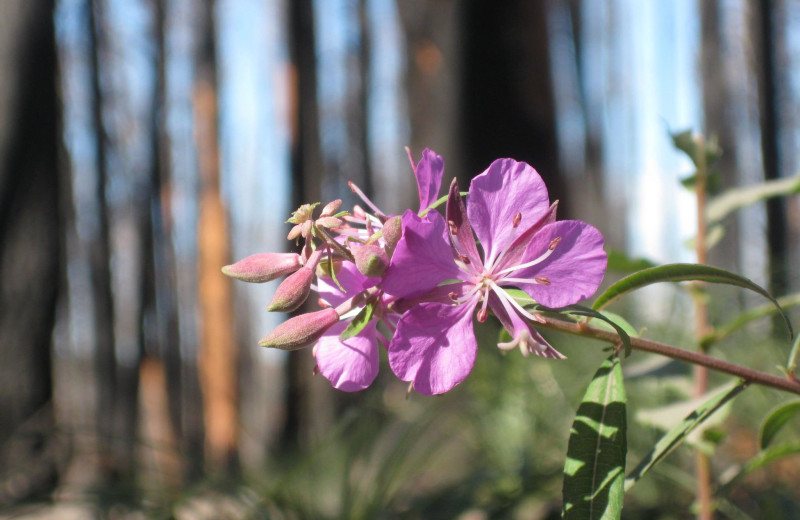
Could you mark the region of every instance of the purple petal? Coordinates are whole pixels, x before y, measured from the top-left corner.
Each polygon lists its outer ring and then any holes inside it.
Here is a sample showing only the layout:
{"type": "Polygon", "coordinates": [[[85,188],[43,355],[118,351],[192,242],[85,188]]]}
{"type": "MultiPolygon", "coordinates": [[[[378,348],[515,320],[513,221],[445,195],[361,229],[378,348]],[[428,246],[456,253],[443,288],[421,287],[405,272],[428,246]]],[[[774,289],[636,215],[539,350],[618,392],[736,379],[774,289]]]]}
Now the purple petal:
{"type": "Polygon", "coordinates": [[[490,294],[489,305],[493,312],[497,317],[503,326],[510,334],[515,348],[522,342],[528,343],[527,348],[522,348],[523,354],[526,355],[531,352],[539,356],[550,359],[565,359],[566,357],[549,344],[545,338],[532,326],[530,322],[524,319],[508,304],[504,305],[500,300],[498,296],[492,292],[490,294]]]}
{"type": "Polygon", "coordinates": [[[478,275],[482,269],[483,264],[480,258],[475,241],[472,228],[467,217],[465,206],[458,187],[457,180],[453,179],[450,188],[446,209],[446,218],[451,236],[450,237],[453,244],[455,254],[465,254],[476,271],[478,275]],[[452,225],[453,230],[450,227],[450,222],[452,225]]]}
{"type": "Polygon", "coordinates": [[[518,235],[503,253],[502,257],[497,260],[497,265],[491,270],[498,272],[510,266],[521,264],[531,240],[545,225],[550,224],[556,221],[556,215],[558,200],[550,206],[548,211],[538,221],[518,235]]]}
{"type": "Polygon", "coordinates": [[[537,265],[512,272],[508,276],[516,278],[530,279],[531,283],[514,282],[509,284],[519,287],[540,303],[549,307],[561,307],[579,302],[593,295],[603,280],[607,261],[607,255],[603,248],[604,240],[602,234],[594,227],[583,221],[559,221],[544,227],[534,237],[529,245],[522,263],[536,259],[545,253],[554,239],[561,238],[550,256],[537,265]],[[549,285],[534,283],[532,278],[544,276],[549,280],[549,285]]]}
{"type": "Polygon", "coordinates": [[[374,286],[380,282],[380,278],[369,278],[359,272],[354,263],[343,261],[340,271],[336,275],[337,279],[346,292],[342,292],[331,277],[317,277],[318,292],[321,298],[328,302],[331,306],[335,307],[364,290],[374,286]]]}
{"type": "Polygon", "coordinates": [[[468,294],[468,292],[474,288],[475,284],[468,282],[457,282],[439,286],[417,297],[407,298],[401,298],[394,303],[393,309],[397,312],[402,313],[411,308],[421,303],[430,302],[442,303],[450,305],[454,304],[452,296],[456,298],[461,298],[468,294]]]}
{"type": "Polygon", "coordinates": [[[422,153],[422,157],[415,167],[414,171],[417,182],[420,201],[420,210],[427,208],[437,200],[441,185],[444,169],[444,163],[443,158],[431,150],[426,148],[422,153]]]}
{"type": "Polygon", "coordinates": [[[375,322],[371,321],[364,329],[355,336],[343,342],[339,341],[339,334],[347,327],[348,323],[343,321],[338,323],[332,327],[320,338],[315,351],[316,361],[321,374],[330,381],[334,388],[348,392],[352,392],[365,389],[374,381],[379,369],[379,350],[376,336],[377,332],[375,322]]]}
{"type": "Polygon", "coordinates": [[[518,162],[512,159],[498,159],[491,164],[487,170],[474,178],[470,185],[467,210],[469,219],[484,250],[484,263],[488,265],[492,264],[496,255],[512,240],[517,231],[525,230],[535,223],[547,212],[550,205],[546,186],[536,170],[524,162],[518,162]],[[516,213],[522,215],[517,229],[512,226],[516,213]]]}
{"type": "Polygon", "coordinates": [[[477,350],[477,343],[473,332],[472,321],[474,302],[456,306],[434,303],[423,303],[406,312],[398,322],[397,329],[389,347],[389,363],[394,373],[403,381],[413,381],[414,390],[425,395],[440,394],[450,390],[465,379],[473,367],[477,350]]]}
{"type": "Polygon", "coordinates": [[[400,298],[412,295],[419,295],[434,288],[441,282],[451,279],[461,279],[465,275],[454,262],[445,222],[442,216],[437,211],[431,211],[424,219],[419,217],[408,209],[403,216],[403,236],[395,250],[383,281],[382,286],[387,293],[400,298]]]}

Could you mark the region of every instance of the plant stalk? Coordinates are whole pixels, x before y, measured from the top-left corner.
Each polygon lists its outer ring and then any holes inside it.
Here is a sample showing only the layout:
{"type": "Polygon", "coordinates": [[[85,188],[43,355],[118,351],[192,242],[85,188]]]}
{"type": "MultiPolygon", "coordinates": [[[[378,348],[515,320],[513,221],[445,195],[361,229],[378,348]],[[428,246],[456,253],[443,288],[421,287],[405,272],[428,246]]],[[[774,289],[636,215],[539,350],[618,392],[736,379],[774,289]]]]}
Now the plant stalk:
{"type": "MultiPolygon", "coordinates": [[[[706,354],[684,349],[656,341],[641,338],[631,337],[630,341],[632,349],[647,352],[654,353],[738,377],[750,383],[785,391],[800,395],[800,381],[778,376],[739,365],[710,356],[706,354]]],[[[617,333],[596,328],[581,324],[559,320],[554,318],[544,317],[544,323],[536,323],[537,327],[600,340],[616,345],[622,343],[617,333]]]]}

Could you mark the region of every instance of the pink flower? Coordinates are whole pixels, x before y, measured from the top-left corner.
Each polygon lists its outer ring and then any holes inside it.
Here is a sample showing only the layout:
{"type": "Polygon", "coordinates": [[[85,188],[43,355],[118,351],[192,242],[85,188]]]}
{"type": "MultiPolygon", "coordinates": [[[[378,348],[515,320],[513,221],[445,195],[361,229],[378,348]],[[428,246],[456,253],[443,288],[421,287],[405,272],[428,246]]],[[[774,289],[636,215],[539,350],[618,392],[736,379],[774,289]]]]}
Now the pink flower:
{"type": "MultiPolygon", "coordinates": [[[[389,310],[389,306],[395,299],[377,291],[372,297],[376,299],[375,313],[367,325],[358,334],[344,341],[340,340],[340,335],[350,323],[346,317],[323,334],[314,350],[319,371],[335,388],[345,391],[359,391],[369,387],[377,375],[379,368],[379,343],[383,338],[376,325],[382,320],[393,330],[399,314],[389,310]]],[[[331,306],[338,306],[362,292],[378,285],[382,277],[369,277],[361,273],[382,274],[386,266],[374,270],[346,262],[336,277],[344,292],[330,278],[318,277],[318,288],[320,297],[331,306]]],[[[419,163],[415,164],[409,151],[409,157],[417,182],[420,200],[420,211],[428,208],[437,198],[443,176],[444,160],[434,152],[425,148],[419,163]]],[[[352,184],[352,188],[378,215],[385,215],[352,184]]],[[[386,236],[385,244],[389,246],[387,254],[391,255],[397,242],[396,238],[386,236]]],[[[370,247],[377,248],[376,244],[371,246],[355,246],[354,254],[358,263],[360,254],[370,247]]],[[[384,224],[383,230],[388,235],[396,231],[393,225],[385,225],[396,222],[390,218],[384,224]]],[[[350,228],[346,235],[366,238],[369,234],[359,233],[350,228]]],[[[347,219],[353,222],[368,222],[369,216],[362,219],[347,219]]],[[[370,223],[376,228],[381,228],[380,219],[370,223]]],[[[373,250],[373,256],[379,256],[378,250],[373,250]]],[[[354,310],[351,314],[358,312],[362,306],[354,310]]]]}
{"type": "Polygon", "coordinates": [[[439,394],[449,391],[467,377],[475,361],[477,346],[472,323],[473,311],[478,308],[477,319],[484,322],[490,309],[512,335],[512,342],[497,345],[502,349],[520,348],[525,355],[531,352],[544,357],[563,358],[530,324],[540,318],[525,310],[506,290],[510,285],[522,289],[536,301],[548,307],[561,307],[575,303],[592,295],[602,281],[606,265],[603,237],[593,226],[580,221],[555,221],[556,204],[550,205],[546,186],[536,171],[527,164],[508,159],[496,160],[484,173],[471,180],[466,211],[455,180],[451,186],[446,221],[436,212],[431,212],[423,219],[408,210],[403,217],[403,238],[396,248],[382,286],[385,291],[395,297],[417,302],[402,315],[389,348],[390,367],[401,380],[413,382],[414,389],[423,394],[439,394]],[[472,229],[482,245],[483,255],[479,254],[472,229]]]}

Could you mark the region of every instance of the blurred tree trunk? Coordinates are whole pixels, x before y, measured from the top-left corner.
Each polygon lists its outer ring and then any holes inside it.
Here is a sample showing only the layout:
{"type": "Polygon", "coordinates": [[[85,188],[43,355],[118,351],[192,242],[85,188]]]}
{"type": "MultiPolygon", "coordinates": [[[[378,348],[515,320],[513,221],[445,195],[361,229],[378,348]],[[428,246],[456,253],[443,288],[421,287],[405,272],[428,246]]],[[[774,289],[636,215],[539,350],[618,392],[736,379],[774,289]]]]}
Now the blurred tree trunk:
{"type": "Polygon", "coordinates": [[[234,471],[238,470],[238,406],[237,351],[233,322],[233,299],[230,279],[220,274],[220,268],[230,263],[230,249],[227,213],[221,198],[218,130],[215,1],[209,0],[200,3],[199,44],[197,48],[194,105],[197,147],[200,170],[201,186],[198,228],[199,293],[201,312],[201,348],[199,357],[201,386],[203,393],[206,436],[206,453],[213,470],[234,471]]]}
{"type": "Polygon", "coordinates": [[[46,492],[54,485],[56,474],[51,452],[54,423],[52,401],[51,346],[57,301],[62,282],[63,238],[60,190],[67,184],[59,169],[60,131],[60,108],[57,90],[57,58],[54,25],[54,1],[37,2],[11,1],[0,3],[0,123],[0,496],[0,503],[27,498],[46,492]]]}
{"type": "Polygon", "coordinates": [[[167,417],[157,416],[162,410],[161,406],[143,407],[154,416],[144,418],[147,424],[155,425],[153,433],[159,437],[152,440],[167,449],[154,449],[154,456],[158,458],[158,475],[164,475],[166,483],[177,484],[180,474],[179,460],[176,456],[177,442],[181,432],[181,384],[180,341],[176,298],[175,261],[170,232],[171,217],[169,180],[170,176],[170,144],[167,126],[166,51],[166,0],[152,0],[153,16],[153,39],[155,43],[155,79],[153,83],[150,137],[151,141],[151,159],[150,180],[146,199],[149,205],[144,224],[145,263],[143,272],[141,320],[143,339],[142,349],[149,360],[142,369],[142,385],[151,380],[156,388],[144,389],[143,396],[153,397],[149,401],[157,404],[166,403],[167,417]],[[160,397],[156,392],[164,392],[160,397]]]}
{"type": "MultiPolygon", "coordinates": [[[[756,59],[762,162],[765,180],[771,180],[781,178],[780,165],[780,132],[779,115],[781,108],[778,93],[779,74],[776,69],[776,60],[777,32],[775,16],[776,2],[769,0],[751,0],[750,8],[753,15],[752,39],[756,52],[756,59]]],[[[767,213],[767,232],[769,283],[770,292],[776,297],[787,293],[789,281],[787,259],[788,259],[786,205],[785,199],[781,197],[768,200],[766,205],[767,213]]],[[[781,322],[776,320],[776,331],[781,322]]]]}
{"type": "MultiPolygon", "coordinates": [[[[461,116],[461,109],[465,103],[462,96],[461,67],[471,57],[461,55],[460,39],[463,3],[452,0],[442,0],[434,2],[416,2],[398,1],[397,5],[406,39],[408,110],[411,136],[409,146],[417,161],[425,147],[431,148],[443,157],[446,165],[443,189],[449,187],[449,179],[458,174],[466,180],[480,171],[464,170],[466,163],[462,158],[463,144],[459,129],[464,122],[461,116]]],[[[398,202],[411,207],[418,202],[416,187],[413,183],[402,183],[403,192],[397,194],[398,202]]]]}
{"type": "Polygon", "coordinates": [[[118,470],[114,461],[113,446],[115,427],[115,404],[117,395],[116,360],[114,328],[114,304],[111,285],[110,258],[111,254],[108,207],[106,195],[108,146],[109,140],[103,117],[104,103],[104,92],[102,86],[100,62],[104,44],[103,0],[91,0],[88,5],[88,30],[90,45],[90,83],[92,91],[92,114],[95,143],[97,220],[97,229],[90,246],[91,277],[94,311],[95,351],[96,414],[100,468],[104,479],[114,477],[118,470]]]}
{"type": "MultiPolygon", "coordinates": [[[[710,0],[700,3],[701,27],[701,70],[704,123],[703,133],[707,139],[717,138],[723,154],[715,164],[714,170],[719,171],[724,189],[740,185],[739,173],[741,169],[735,150],[736,140],[733,132],[735,125],[728,108],[733,101],[728,85],[730,80],[725,65],[725,52],[723,46],[723,34],[720,25],[720,6],[718,0],[710,0]]],[[[737,272],[741,271],[739,254],[738,225],[734,219],[728,225],[726,238],[712,250],[710,256],[712,264],[737,272]]]]}
{"type": "Polygon", "coordinates": [[[521,0],[493,3],[471,0],[464,3],[463,24],[463,71],[462,75],[463,95],[461,101],[464,171],[472,175],[480,173],[497,157],[510,157],[529,163],[541,174],[548,186],[551,200],[561,199],[560,212],[569,214],[563,198],[564,192],[559,168],[557,135],[549,50],[547,2],[532,2],[521,0]]]}
{"type": "MultiPolygon", "coordinates": [[[[321,179],[322,163],[319,140],[319,118],[317,100],[317,89],[313,5],[312,0],[293,0],[289,5],[289,45],[291,65],[291,105],[294,110],[291,121],[292,210],[304,203],[319,201],[321,197],[321,179]]],[[[312,375],[315,363],[310,348],[288,354],[286,365],[286,416],[280,443],[287,447],[295,447],[309,442],[313,424],[315,387],[312,375]]],[[[307,310],[302,307],[299,312],[307,310]]]]}

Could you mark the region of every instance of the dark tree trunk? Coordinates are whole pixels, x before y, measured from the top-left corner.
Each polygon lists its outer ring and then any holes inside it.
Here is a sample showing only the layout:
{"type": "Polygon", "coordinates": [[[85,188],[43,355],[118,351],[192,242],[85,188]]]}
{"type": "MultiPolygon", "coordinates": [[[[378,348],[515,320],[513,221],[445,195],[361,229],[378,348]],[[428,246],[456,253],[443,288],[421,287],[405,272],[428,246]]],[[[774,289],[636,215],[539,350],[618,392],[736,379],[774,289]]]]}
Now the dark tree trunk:
{"type": "MultiPolygon", "coordinates": [[[[320,185],[322,164],[319,141],[319,119],[317,101],[317,81],[315,51],[313,4],[311,0],[295,0],[289,3],[289,39],[293,103],[296,111],[292,118],[291,166],[292,170],[292,210],[304,203],[319,201],[321,197],[320,185]]],[[[312,377],[314,362],[310,348],[288,354],[286,368],[286,394],[285,405],[286,417],[281,436],[281,444],[286,447],[294,448],[309,441],[314,407],[314,387],[312,377]]]]}
{"type": "MultiPolygon", "coordinates": [[[[754,13],[753,21],[755,25],[753,29],[758,73],[758,91],[762,161],[765,180],[772,180],[780,177],[780,150],[779,99],[777,93],[778,75],[775,68],[776,58],[776,31],[774,11],[774,2],[767,0],[756,0],[750,5],[754,13]]],[[[776,296],[786,294],[788,285],[786,204],[784,198],[774,198],[767,201],[767,237],[770,292],[776,296]]]]}
{"type": "MultiPolygon", "coordinates": [[[[548,12],[547,2],[533,2],[522,0],[493,3],[471,0],[464,4],[463,35],[463,97],[461,101],[463,120],[461,126],[463,138],[464,171],[472,175],[480,174],[495,158],[510,157],[530,163],[541,174],[548,186],[552,199],[563,199],[563,188],[559,174],[558,149],[549,51],[547,19],[548,12]]],[[[569,213],[563,203],[559,211],[569,213]]]]}
{"type": "Polygon", "coordinates": [[[58,296],[62,281],[63,237],[60,190],[67,184],[59,169],[60,133],[60,106],[57,91],[57,57],[53,19],[54,4],[53,0],[37,2],[11,1],[0,4],[0,46],[5,47],[0,55],[0,148],[0,496],[0,503],[31,497],[46,491],[54,484],[55,468],[51,453],[53,426],[51,363],[51,345],[58,296]]]}

